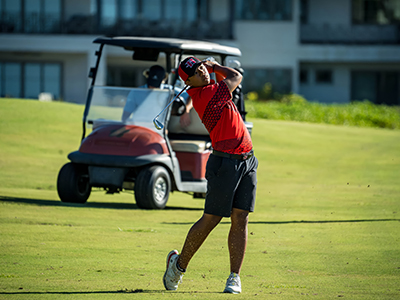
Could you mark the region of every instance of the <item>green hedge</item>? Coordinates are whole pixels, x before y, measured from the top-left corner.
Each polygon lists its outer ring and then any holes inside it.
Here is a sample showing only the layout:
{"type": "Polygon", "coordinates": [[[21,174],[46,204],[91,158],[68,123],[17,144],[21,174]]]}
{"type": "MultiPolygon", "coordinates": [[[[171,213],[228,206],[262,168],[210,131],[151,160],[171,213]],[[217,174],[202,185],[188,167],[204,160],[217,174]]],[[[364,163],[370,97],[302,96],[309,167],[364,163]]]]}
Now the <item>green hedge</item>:
{"type": "Polygon", "coordinates": [[[373,127],[395,129],[400,129],[400,108],[394,106],[376,105],[368,101],[358,102],[354,102],[347,104],[326,104],[309,102],[299,95],[293,94],[283,96],[279,101],[268,101],[254,100],[255,96],[247,94],[246,109],[250,118],[260,118],[276,120],[284,120],[342,125],[365,127],[373,127]]]}

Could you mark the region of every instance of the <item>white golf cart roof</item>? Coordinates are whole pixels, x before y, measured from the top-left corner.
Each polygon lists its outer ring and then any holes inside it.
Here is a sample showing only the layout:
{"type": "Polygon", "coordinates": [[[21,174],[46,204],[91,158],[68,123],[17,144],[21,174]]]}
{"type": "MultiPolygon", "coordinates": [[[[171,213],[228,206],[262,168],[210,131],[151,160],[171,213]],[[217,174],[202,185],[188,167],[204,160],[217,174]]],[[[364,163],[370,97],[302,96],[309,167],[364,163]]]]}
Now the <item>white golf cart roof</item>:
{"type": "Polygon", "coordinates": [[[120,46],[127,50],[135,51],[143,49],[151,50],[150,49],[169,54],[175,53],[176,54],[201,55],[220,55],[224,57],[229,56],[241,56],[241,52],[237,47],[226,46],[216,43],[204,41],[190,40],[169,38],[129,37],[101,37],[94,40],[93,43],[108,45],[120,46]]]}

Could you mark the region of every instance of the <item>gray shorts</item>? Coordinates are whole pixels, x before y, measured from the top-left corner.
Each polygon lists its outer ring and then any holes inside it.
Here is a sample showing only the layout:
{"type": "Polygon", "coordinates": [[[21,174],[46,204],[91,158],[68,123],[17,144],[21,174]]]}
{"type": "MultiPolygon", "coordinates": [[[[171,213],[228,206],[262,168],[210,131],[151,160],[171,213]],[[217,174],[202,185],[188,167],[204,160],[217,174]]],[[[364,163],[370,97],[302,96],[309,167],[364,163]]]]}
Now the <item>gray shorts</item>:
{"type": "Polygon", "coordinates": [[[254,211],[256,192],[257,179],[256,175],[258,164],[257,158],[253,156],[244,161],[230,158],[222,157],[211,154],[208,160],[206,168],[207,190],[204,213],[225,217],[230,217],[232,208],[236,208],[252,212],[254,211]]]}

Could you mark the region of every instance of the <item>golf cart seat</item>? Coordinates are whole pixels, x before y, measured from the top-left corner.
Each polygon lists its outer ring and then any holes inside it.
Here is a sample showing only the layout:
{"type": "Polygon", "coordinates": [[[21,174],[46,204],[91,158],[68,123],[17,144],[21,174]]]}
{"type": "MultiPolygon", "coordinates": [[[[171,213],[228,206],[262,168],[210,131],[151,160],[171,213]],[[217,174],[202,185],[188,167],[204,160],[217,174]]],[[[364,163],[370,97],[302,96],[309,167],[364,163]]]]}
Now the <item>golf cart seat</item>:
{"type": "Polygon", "coordinates": [[[191,124],[187,127],[184,128],[180,126],[180,116],[171,116],[168,126],[168,136],[172,150],[175,151],[177,157],[180,165],[182,180],[185,181],[193,181],[202,180],[205,176],[206,163],[211,152],[211,141],[208,132],[202,123],[198,115],[193,108],[190,112],[191,124]]]}
{"type": "Polygon", "coordinates": [[[201,140],[170,140],[170,142],[172,149],[176,152],[183,152],[198,153],[202,153],[207,150],[211,149],[211,142],[209,142],[201,140]]]}

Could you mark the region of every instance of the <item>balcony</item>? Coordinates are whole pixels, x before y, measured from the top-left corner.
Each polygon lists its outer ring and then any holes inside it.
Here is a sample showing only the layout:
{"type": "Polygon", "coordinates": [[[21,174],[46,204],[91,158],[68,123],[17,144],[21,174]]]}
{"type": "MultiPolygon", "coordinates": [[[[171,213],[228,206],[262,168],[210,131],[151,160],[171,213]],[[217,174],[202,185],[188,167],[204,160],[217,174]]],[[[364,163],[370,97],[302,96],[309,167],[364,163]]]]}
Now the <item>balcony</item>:
{"type": "Polygon", "coordinates": [[[300,28],[300,39],[301,43],[308,44],[367,44],[371,45],[378,44],[400,44],[400,25],[351,25],[347,26],[343,25],[335,25],[325,24],[321,25],[311,24],[303,24],[300,28]]]}
{"type": "Polygon", "coordinates": [[[232,25],[230,21],[222,21],[194,22],[171,20],[149,20],[143,19],[121,20],[115,22],[111,25],[104,25],[111,22],[98,22],[97,16],[87,15],[73,15],[65,20],[49,15],[44,17],[40,17],[36,15],[29,16],[21,19],[19,14],[4,14],[0,22],[0,33],[13,34],[17,34],[21,33],[28,34],[85,34],[115,36],[139,36],[162,37],[187,38],[200,39],[233,39],[232,29],[232,25]]]}

